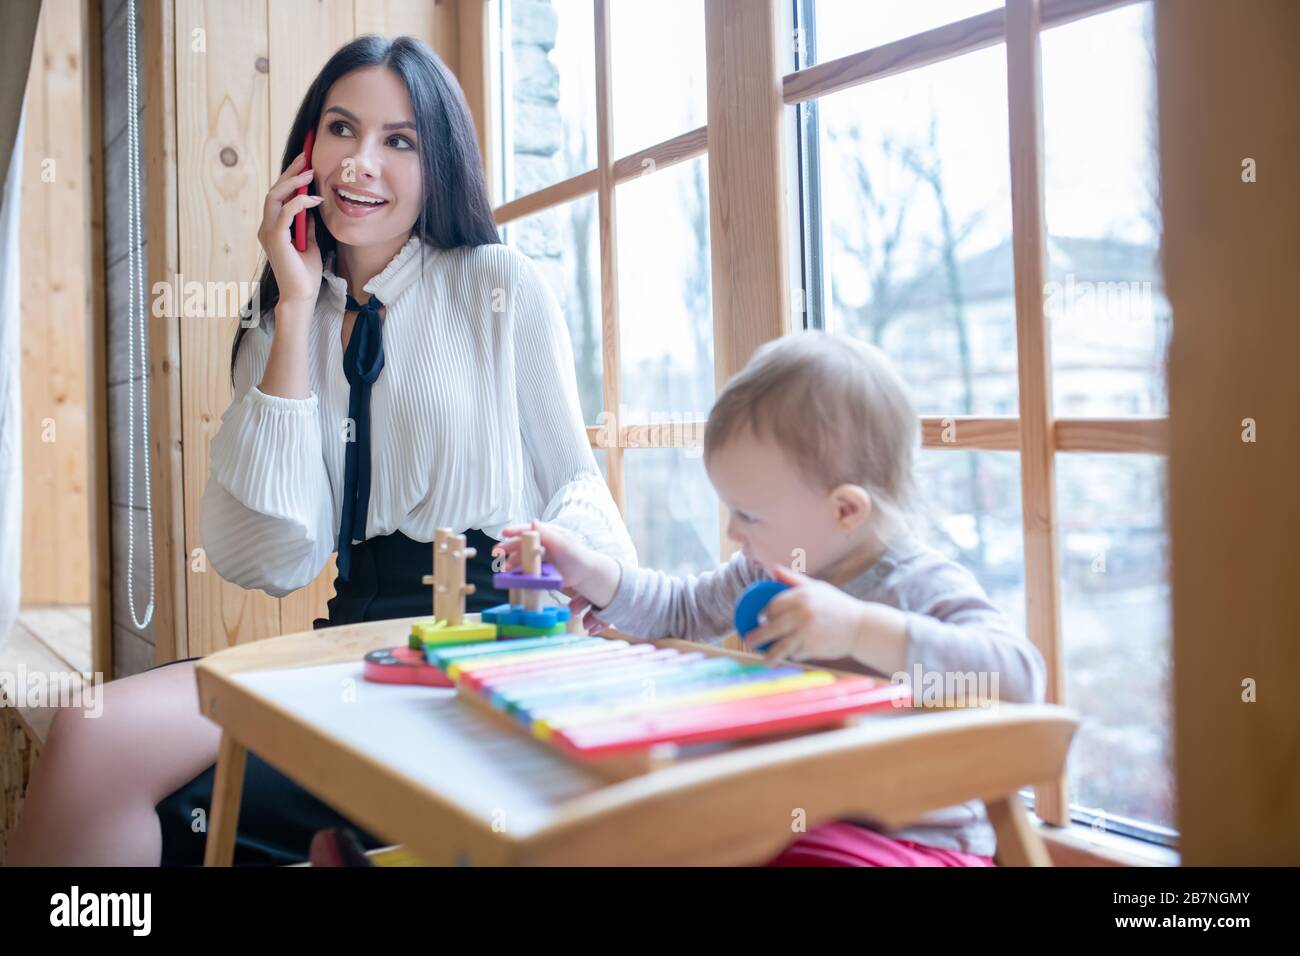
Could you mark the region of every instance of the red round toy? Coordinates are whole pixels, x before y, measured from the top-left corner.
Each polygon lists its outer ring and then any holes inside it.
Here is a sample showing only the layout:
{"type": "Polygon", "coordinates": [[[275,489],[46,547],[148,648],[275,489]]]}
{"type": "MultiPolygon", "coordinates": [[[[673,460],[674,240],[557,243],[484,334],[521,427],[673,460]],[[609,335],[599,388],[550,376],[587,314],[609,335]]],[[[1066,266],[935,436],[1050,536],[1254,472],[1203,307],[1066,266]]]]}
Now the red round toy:
{"type": "Polygon", "coordinates": [[[453,683],[436,667],[428,663],[422,651],[405,646],[376,650],[366,654],[363,667],[363,675],[368,681],[395,684],[412,684],[443,687],[453,687],[453,683]]]}

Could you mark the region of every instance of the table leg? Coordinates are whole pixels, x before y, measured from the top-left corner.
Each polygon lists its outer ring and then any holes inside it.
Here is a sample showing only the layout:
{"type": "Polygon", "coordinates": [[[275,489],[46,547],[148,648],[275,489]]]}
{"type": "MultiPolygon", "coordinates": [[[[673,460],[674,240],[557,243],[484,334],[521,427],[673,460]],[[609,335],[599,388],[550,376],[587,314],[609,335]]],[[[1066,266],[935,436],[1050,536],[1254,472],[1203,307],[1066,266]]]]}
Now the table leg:
{"type": "Polygon", "coordinates": [[[1052,866],[1051,861],[1043,841],[1030,822],[1018,794],[1013,793],[1003,798],[985,801],[987,813],[995,831],[997,842],[996,857],[999,866],[1052,866]]]}
{"type": "Polygon", "coordinates": [[[246,760],[246,749],[229,732],[223,732],[218,754],[205,850],[204,866],[232,866],[246,760]]]}

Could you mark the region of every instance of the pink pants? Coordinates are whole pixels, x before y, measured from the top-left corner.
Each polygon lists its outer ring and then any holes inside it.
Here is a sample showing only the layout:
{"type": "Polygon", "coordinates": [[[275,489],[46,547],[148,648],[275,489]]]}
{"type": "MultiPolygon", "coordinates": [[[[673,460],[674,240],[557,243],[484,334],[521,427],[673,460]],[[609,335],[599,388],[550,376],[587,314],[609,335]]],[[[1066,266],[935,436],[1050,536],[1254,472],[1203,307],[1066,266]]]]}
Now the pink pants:
{"type": "Polygon", "coordinates": [[[912,841],[893,839],[847,821],[832,821],[815,827],[790,844],[775,858],[765,865],[771,867],[838,867],[935,866],[991,867],[996,865],[992,858],[972,854],[929,847],[912,841]]]}

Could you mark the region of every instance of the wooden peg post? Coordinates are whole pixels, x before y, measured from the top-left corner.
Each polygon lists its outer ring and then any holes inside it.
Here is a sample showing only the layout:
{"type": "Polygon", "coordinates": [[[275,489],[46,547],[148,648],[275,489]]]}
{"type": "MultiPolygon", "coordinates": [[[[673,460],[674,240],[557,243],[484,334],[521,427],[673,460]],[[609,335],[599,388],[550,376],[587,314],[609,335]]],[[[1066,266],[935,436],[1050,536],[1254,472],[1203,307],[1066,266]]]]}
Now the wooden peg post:
{"type": "MultiPolygon", "coordinates": [[[[542,560],[544,549],[540,543],[540,533],[536,531],[525,531],[521,536],[521,569],[526,575],[540,576],[542,560]]],[[[532,588],[524,590],[522,602],[526,610],[535,611],[541,609],[541,591],[532,588]]]]}
{"type": "Polygon", "coordinates": [[[443,575],[447,562],[443,559],[449,550],[449,540],[452,536],[451,528],[436,528],[433,546],[433,574],[422,576],[422,583],[433,586],[433,615],[436,620],[445,620],[448,612],[447,594],[443,575]]]}
{"type": "Polygon", "coordinates": [[[464,534],[451,536],[449,542],[448,576],[444,581],[449,606],[447,620],[449,625],[458,626],[464,623],[464,598],[469,595],[475,593],[475,585],[466,583],[466,562],[477,555],[477,550],[466,546],[467,538],[464,534]]]}

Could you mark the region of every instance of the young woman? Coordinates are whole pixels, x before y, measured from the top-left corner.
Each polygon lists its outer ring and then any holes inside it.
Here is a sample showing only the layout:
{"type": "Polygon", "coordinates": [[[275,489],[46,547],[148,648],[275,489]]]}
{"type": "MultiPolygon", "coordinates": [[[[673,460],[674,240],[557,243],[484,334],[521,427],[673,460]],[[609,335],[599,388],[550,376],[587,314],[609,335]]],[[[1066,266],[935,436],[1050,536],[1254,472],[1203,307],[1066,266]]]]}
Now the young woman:
{"type": "MultiPolygon", "coordinates": [[[[232,351],[233,399],[212,442],[211,473],[202,503],[201,536],[209,565],[226,580],[280,597],[311,582],[337,550],[339,570],[324,626],[429,613],[432,540],[437,526],[464,531],[477,552],[467,572],[477,589],[466,605],[474,611],[507,599],[491,586],[491,549],[505,526],[537,518],[563,526],[594,549],[635,562],[635,552],[588,444],[580,410],[570,342],[556,301],[530,261],[498,242],[471,119],[456,80],[426,45],[416,39],[364,36],[339,49],[310,86],[293,125],[279,177],[266,196],[259,239],[267,257],[254,324],[239,328],[232,351]],[[310,211],[307,251],[296,251],[289,227],[302,210],[310,211]],[[310,170],[300,149],[309,128],[316,136],[310,170]],[[310,183],[315,194],[296,197],[296,188],[310,183]]],[[[100,719],[60,712],[33,773],[22,818],[9,848],[11,864],[151,865],[201,862],[219,730],[199,714],[192,658],[107,684],[100,719]]],[[[244,787],[236,863],[282,863],[305,859],[313,832],[348,822],[250,753],[244,787]]]]}

